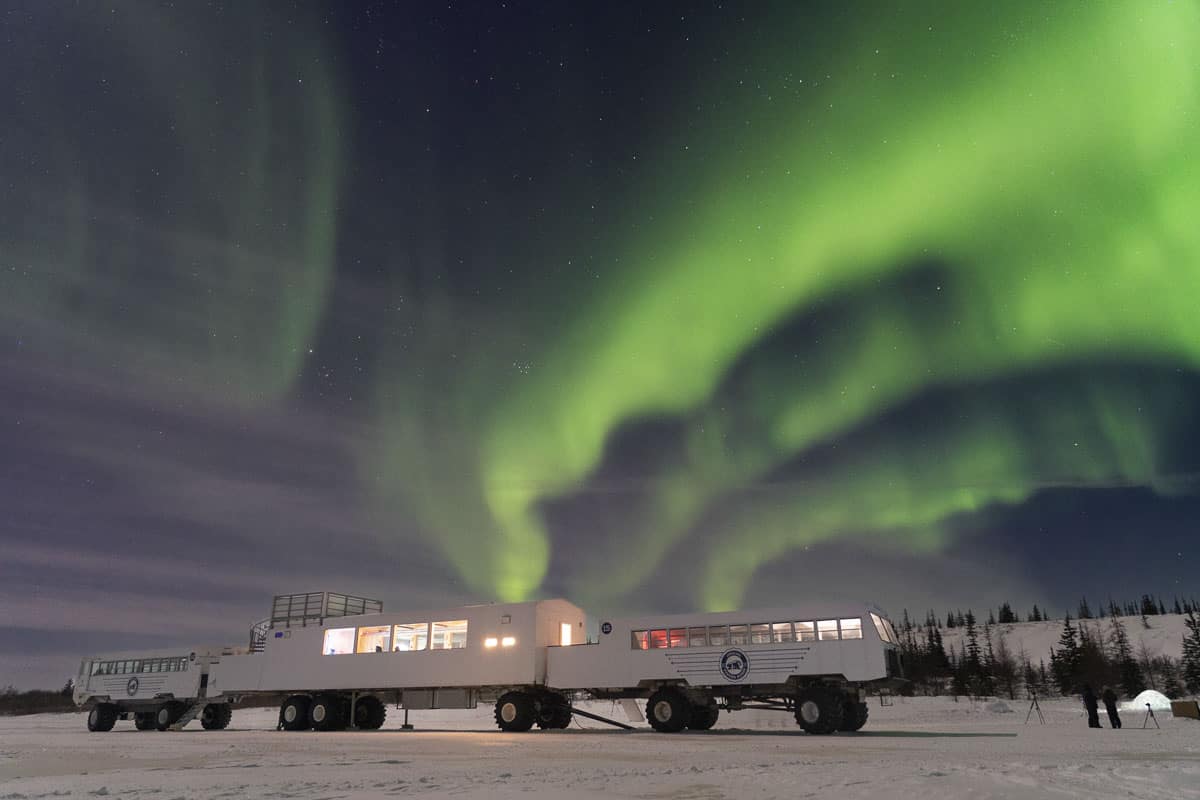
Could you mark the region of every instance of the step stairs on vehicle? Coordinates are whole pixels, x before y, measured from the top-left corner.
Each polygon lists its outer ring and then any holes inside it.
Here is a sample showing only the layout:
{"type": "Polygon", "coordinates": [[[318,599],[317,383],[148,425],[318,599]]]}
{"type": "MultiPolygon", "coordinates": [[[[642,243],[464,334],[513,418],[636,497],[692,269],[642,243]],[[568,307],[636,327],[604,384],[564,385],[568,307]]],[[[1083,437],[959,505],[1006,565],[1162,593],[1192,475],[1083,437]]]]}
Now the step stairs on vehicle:
{"type": "Polygon", "coordinates": [[[185,726],[198,717],[207,703],[203,699],[199,702],[193,703],[188,706],[183,713],[168,729],[172,731],[177,731],[182,730],[185,726]]]}

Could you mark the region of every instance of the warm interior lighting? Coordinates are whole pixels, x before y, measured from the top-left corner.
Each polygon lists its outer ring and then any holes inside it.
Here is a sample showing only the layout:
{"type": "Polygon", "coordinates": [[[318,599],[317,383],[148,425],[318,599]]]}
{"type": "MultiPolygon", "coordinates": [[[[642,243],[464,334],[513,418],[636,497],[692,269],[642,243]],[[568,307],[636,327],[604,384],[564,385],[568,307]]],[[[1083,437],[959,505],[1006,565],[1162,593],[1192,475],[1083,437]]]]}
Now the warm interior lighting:
{"type": "Polygon", "coordinates": [[[501,645],[504,647],[511,647],[515,645],[515,637],[509,636],[505,636],[501,641],[501,645]]]}
{"type": "Polygon", "coordinates": [[[569,623],[560,623],[560,645],[564,646],[568,646],[572,644],[572,625],[569,623]]]}
{"type": "Polygon", "coordinates": [[[485,648],[493,648],[497,646],[498,642],[497,637],[487,637],[484,641],[485,648]]]}

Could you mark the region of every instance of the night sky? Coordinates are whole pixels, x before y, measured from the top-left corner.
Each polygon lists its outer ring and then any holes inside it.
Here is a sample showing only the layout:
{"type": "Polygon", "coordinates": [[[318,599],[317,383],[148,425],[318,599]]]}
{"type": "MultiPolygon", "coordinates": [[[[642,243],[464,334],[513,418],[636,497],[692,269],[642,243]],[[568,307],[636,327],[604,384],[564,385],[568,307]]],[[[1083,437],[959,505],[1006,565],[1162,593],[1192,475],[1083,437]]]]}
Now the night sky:
{"type": "Polygon", "coordinates": [[[312,3],[12,2],[0,19],[0,686],[60,686],[84,653],[173,643],[242,642],[275,593],[328,589],[381,597],[390,608],[566,595],[596,612],[720,609],[840,597],[873,600],[892,610],[1038,603],[1061,613],[1079,599],[1200,592],[1200,4],[1187,1],[1132,3],[777,3],[312,3]]]}

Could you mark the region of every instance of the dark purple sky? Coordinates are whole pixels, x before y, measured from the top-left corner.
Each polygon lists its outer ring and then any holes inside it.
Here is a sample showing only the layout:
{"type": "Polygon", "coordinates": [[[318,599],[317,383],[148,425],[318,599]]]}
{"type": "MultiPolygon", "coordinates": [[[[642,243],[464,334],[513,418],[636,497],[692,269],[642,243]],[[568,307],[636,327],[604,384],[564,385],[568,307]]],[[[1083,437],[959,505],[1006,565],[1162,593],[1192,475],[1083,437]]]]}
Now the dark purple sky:
{"type": "MultiPolygon", "coordinates": [[[[789,603],[832,596],[872,600],[894,611],[1038,604],[1061,612],[1088,597],[1196,596],[1200,536],[1200,362],[1178,304],[1200,281],[1194,245],[1172,241],[1171,291],[1142,293],[1161,273],[1105,260],[1108,228],[1155,240],[1155,174],[1080,148],[1088,120],[1002,128],[1007,83],[1042,65],[1019,48],[1023,36],[1050,66],[1062,21],[1032,10],[878,13],[836,5],[602,4],[589,9],[521,3],[251,5],[115,3],[91,11],[31,3],[0,16],[0,348],[0,686],[61,686],[85,653],[181,644],[242,642],[275,593],[328,589],[383,598],[390,609],[551,594],[572,597],[598,613],[789,603]],[[1033,154],[959,188],[954,146],[984,130],[1033,154]],[[900,223],[907,200],[871,210],[911,163],[923,165],[929,214],[955,233],[900,223]],[[1095,240],[1098,255],[1073,291],[1035,280],[1095,240]],[[1137,296],[1137,315],[1094,302],[1091,284],[1137,296]],[[782,229],[764,244],[736,223],[747,207],[782,229]],[[792,294],[785,304],[755,281],[775,269],[792,294]],[[1020,324],[1050,331],[1032,344],[1005,344],[1020,324]],[[932,156],[910,142],[944,116],[932,156]],[[908,141],[913,160],[888,161],[878,143],[908,141]],[[803,292],[786,280],[806,268],[817,276],[803,292]],[[1052,161],[1065,197],[1044,194],[1052,161]],[[1091,191],[1120,196],[1118,220],[1091,191]],[[995,126],[969,118],[994,100],[995,126]],[[801,266],[821,246],[830,263],[801,266]]],[[[1178,97],[1185,121],[1165,159],[1195,155],[1197,97],[1178,97]]],[[[1064,23],[1104,34],[1112,21],[1083,9],[1064,23]]],[[[1187,206],[1191,196],[1168,185],[1161,195],[1187,206]]]]}

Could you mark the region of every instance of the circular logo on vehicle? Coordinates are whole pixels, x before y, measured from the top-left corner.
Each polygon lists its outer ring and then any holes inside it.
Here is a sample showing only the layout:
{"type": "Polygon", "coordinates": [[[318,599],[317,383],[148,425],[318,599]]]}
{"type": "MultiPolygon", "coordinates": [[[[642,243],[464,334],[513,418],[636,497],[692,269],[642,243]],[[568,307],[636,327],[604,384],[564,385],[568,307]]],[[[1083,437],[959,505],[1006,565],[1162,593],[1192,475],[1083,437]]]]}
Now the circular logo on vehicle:
{"type": "Polygon", "coordinates": [[[604,622],[601,626],[601,632],[606,635],[611,634],[613,627],[610,622],[604,622]]]}
{"type": "Polygon", "coordinates": [[[736,649],[731,649],[724,652],[720,661],[720,668],[724,677],[731,681],[739,681],[745,678],[749,670],[749,664],[747,656],[743,651],[736,649]]]}
{"type": "Polygon", "coordinates": [[[126,689],[129,696],[133,696],[137,693],[139,686],[139,681],[137,677],[131,677],[127,683],[126,689]]]}

